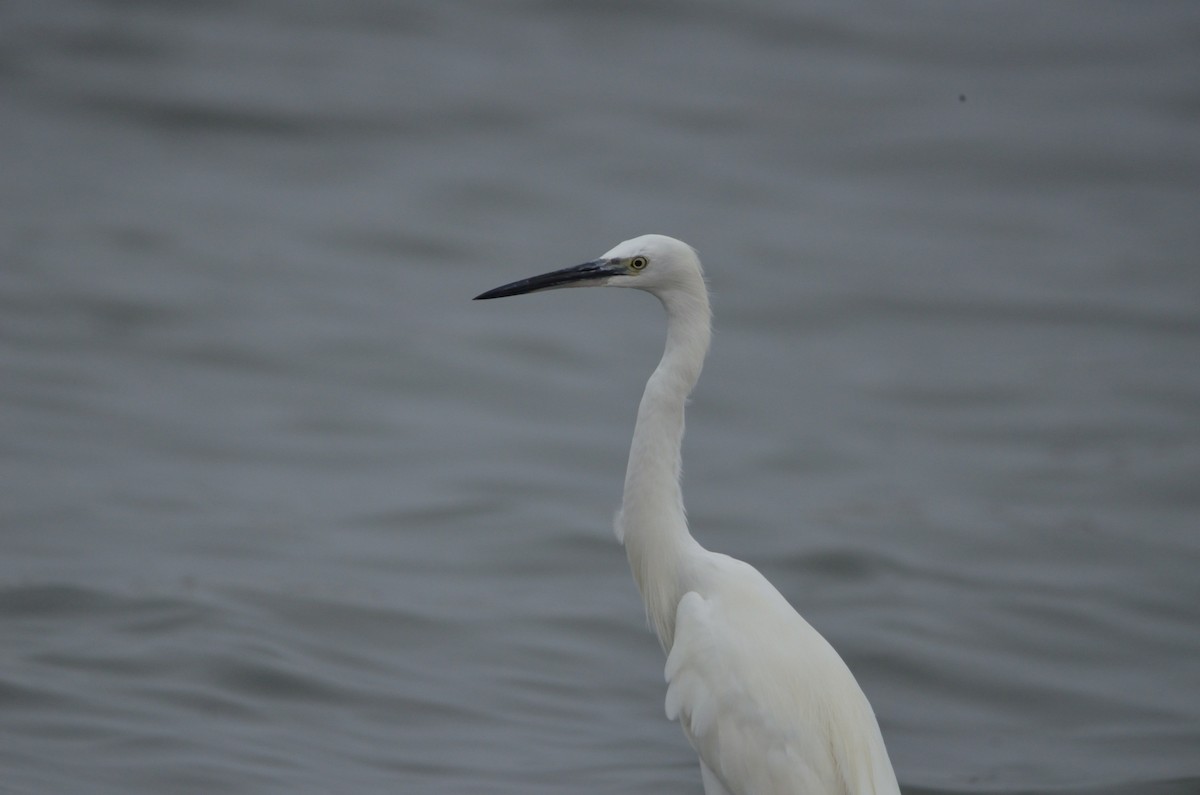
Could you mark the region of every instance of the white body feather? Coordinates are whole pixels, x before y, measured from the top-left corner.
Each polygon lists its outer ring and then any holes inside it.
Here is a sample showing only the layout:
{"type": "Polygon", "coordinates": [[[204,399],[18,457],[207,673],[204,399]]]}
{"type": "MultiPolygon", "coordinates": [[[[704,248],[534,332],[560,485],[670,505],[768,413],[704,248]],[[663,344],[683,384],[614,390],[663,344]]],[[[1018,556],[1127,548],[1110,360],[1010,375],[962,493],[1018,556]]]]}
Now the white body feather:
{"type": "Polygon", "coordinates": [[[664,271],[648,290],[661,299],[668,317],[667,343],[662,360],[648,382],[640,406],[629,459],[622,508],[617,517],[617,535],[623,541],[651,623],[667,653],[667,717],[678,721],[701,759],[706,795],[898,795],[899,789],[873,710],[840,656],[759,572],[746,563],[703,549],[689,534],[680,489],[680,456],[686,400],[699,375],[711,338],[710,306],[699,262],[691,248],[671,239],[648,236],[619,245],[605,257],[645,256],[664,271]]]}

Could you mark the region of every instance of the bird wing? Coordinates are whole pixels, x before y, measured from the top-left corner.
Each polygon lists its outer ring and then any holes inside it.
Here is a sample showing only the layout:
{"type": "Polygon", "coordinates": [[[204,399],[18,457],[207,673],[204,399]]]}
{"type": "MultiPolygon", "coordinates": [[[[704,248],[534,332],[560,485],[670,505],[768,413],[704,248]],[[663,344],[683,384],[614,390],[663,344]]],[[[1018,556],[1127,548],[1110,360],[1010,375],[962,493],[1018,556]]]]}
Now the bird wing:
{"type": "Polygon", "coordinates": [[[860,795],[900,793],[872,709],[847,667],[834,650],[753,567],[721,555],[712,575],[682,598],[677,608],[674,637],[665,668],[667,683],[666,710],[668,718],[678,720],[705,765],[733,795],[801,793],[860,795]]]}

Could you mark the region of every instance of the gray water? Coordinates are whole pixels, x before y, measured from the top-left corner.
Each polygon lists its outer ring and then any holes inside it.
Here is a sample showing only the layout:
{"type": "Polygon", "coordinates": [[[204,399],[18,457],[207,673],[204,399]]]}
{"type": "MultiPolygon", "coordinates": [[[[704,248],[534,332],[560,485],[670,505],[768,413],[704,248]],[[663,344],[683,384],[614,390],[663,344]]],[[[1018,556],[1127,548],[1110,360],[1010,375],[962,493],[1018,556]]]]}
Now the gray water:
{"type": "Polygon", "coordinates": [[[470,297],[503,282],[583,261],[643,231],[680,236],[701,250],[714,290],[717,337],[689,414],[685,492],[696,537],[759,566],[844,655],[874,705],[906,793],[1200,793],[1200,12],[1194,3],[921,3],[853,9],[838,3],[285,2],[13,0],[0,5],[0,785],[3,793],[700,793],[695,756],[663,713],[662,658],[611,530],[638,394],[662,347],[663,319],[654,299],[622,291],[570,291],[473,304],[470,297]]]}

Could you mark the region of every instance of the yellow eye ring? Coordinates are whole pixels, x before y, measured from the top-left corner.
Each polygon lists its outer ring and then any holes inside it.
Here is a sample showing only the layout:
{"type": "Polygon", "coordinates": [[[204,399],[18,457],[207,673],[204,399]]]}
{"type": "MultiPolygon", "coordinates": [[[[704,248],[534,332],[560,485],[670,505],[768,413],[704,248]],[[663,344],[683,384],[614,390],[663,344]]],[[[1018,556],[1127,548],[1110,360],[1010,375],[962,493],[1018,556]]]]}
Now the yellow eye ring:
{"type": "Polygon", "coordinates": [[[630,268],[636,271],[639,271],[643,269],[647,266],[648,262],[647,258],[643,256],[636,256],[629,261],[630,268]]]}

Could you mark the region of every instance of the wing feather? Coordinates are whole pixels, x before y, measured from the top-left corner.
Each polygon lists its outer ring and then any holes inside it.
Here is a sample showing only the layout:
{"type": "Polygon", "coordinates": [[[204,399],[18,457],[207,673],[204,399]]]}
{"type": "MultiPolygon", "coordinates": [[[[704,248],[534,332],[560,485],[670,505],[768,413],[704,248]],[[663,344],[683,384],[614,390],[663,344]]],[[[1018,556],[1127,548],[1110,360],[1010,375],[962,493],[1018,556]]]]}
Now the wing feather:
{"type": "Polygon", "coordinates": [[[838,654],[753,567],[722,555],[720,562],[698,588],[685,594],[677,606],[674,639],[665,665],[667,717],[678,721],[708,769],[732,795],[765,795],[790,793],[864,795],[899,792],[874,714],[861,690],[838,654]]]}

